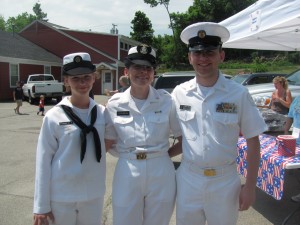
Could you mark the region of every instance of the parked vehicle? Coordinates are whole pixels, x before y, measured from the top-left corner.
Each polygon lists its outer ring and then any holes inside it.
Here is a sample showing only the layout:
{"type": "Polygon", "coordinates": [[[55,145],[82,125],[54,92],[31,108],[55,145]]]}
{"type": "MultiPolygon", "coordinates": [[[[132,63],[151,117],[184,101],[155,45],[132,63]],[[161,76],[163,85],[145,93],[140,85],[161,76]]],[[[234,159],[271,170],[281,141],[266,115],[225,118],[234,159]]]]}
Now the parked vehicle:
{"type": "Polygon", "coordinates": [[[253,73],[249,74],[240,74],[236,75],[231,79],[243,85],[251,85],[265,83],[272,83],[273,79],[277,76],[285,76],[288,74],[278,73],[253,73]]]}
{"type": "Polygon", "coordinates": [[[32,104],[38,101],[41,95],[45,95],[45,100],[49,100],[53,98],[56,98],[57,102],[61,100],[64,93],[64,86],[62,82],[57,82],[59,81],[55,80],[54,76],[50,74],[33,74],[28,76],[27,82],[22,86],[24,96],[27,101],[31,104],[32,104]]]}
{"type": "MultiPolygon", "coordinates": [[[[274,84],[272,83],[267,83],[263,84],[249,85],[245,86],[248,88],[250,94],[257,105],[264,105],[266,101],[266,99],[271,99],[272,94],[275,89],[274,84]]],[[[300,95],[300,69],[298,69],[290,74],[286,76],[285,76],[288,81],[288,87],[290,90],[293,98],[294,98],[300,95]]]]}
{"type": "MultiPolygon", "coordinates": [[[[172,92],[174,88],[178,85],[194,78],[195,76],[195,72],[193,71],[178,71],[174,72],[168,72],[155,76],[154,82],[153,83],[153,87],[157,89],[164,89],[170,93],[172,92]]],[[[233,78],[232,77],[231,75],[224,74],[225,77],[229,79],[233,78]]]]}

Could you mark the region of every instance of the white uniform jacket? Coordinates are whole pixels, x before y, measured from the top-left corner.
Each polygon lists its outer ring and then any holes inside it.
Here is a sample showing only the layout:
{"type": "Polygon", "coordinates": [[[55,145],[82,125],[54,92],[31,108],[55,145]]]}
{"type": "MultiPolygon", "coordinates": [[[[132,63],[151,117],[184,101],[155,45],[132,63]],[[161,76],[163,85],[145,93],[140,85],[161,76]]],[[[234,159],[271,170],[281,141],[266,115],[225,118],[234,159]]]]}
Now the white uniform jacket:
{"type": "MultiPolygon", "coordinates": [[[[98,105],[97,112],[97,119],[94,125],[98,132],[101,142],[102,157],[100,163],[97,162],[95,153],[94,140],[92,132],[87,135],[87,143],[85,156],[81,165],[80,158],[81,145],[80,136],[80,128],[67,117],[60,105],[65,105],[73,107],[67,96],[62,101],[47,112],[44,118],[39,137],[37,146],[36,165],[35,196],[34,194],[34,213],[45,213],[50,211],[50,201],[65,202],[75,202],[91,200],[99,197],[103,197],[105,192],[105,181],[106,155],[104,139],[105,121],[105,110],[104,106],[98,105]]],[[[88,111],[88,117],[84,123],[90,125],[91,112],[92,108],[97,104],[94,100],[90,99],[90,105],[88,111]]]]}
{"type": "Polygon", "coordinates": [[[252,99],[246,87],[226,78],[221,73],[215,85],[209,89],[206,97],[202,97],[198,91],[198,85],[195,78],[180,85],[175,88],[172,94],[176,103],[176,109],[182,130],[183,142],[183,157],[185,160],[192,161],[204,167],[217,167],[230,164],[236,160],[237,152],[237,143],[240,130],[245,138],[250,138],[258,135],[265,131],[267,127],[252,99]]]}
{"type": "Polygon", "coordinates": [[[106,107],[107,107],[108,114],[106,131],[105,136],[108,139],[116,140],[117,143],[116,147],[118,152],[122,153],[129,152],[135,153],[142,152],[167,152],[169,148],[169,142],[170,130],[175,137],[181,136],[180,126],[176,117],[175,106],[171,96],[166,90],[157,90],[150,86],[149,96],[140,111],[135,105],[130,94],[131,87],[124,92],[113,95],[108,102],[106,107]]]}

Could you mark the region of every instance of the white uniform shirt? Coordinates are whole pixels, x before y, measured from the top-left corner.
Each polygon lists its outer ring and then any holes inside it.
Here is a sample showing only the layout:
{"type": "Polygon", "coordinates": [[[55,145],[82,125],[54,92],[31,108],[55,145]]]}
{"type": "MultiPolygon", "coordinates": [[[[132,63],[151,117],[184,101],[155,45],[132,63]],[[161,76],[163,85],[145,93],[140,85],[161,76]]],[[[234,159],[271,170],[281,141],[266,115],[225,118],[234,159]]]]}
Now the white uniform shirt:
{"type": "MultiPolygon", "coordinates": [[[[60,105],[65,105],[73,107],[67,96],[62,101],[47,112],[44,118],[38,141],[37,150],[35,191],[34,202],[34,213],[45,213],[50,211],[50,201],[67,202],[74,202],[91,200],[99,197],[103,197],[105,192],[105,179],[106,155],[104,139],[105,121],[105,108],[99,104],[97,108],[97,119],[94,125],[98,132],[101,142],[102,157],[99,164],[96,160],[93,133],[87,134],[87,143],[85,156],[81,165],[80,158],[81,145],[80,134],[81,129],[67,117],[60,105]]],[[[90,121],[92,108],[97,104],[94,100],[90,99],[90,105],[88,111],[88,117],[84,119],[79,115],[83,122],[89,125],[90,121]]],[[[73,111],[77,114],[76,110],[73,111]]]]}
{"type": "Polygon", "coordinates": [[[202,97],[197,90],[198,85],[195,78],[176,87],[172,94],[176,103],[176,109],[182,130],[183,142],[183,158],[187,160],[192,161],[204,167],[217,167],[229,164],[236,160],[237,152],[237,143],[240,130],[246,138],[251,138],[265,131],[267,127],[252,99],[252,98],[245,87],[233,81],[225,78],[221,73],[215,85],[209,89],[205,97],[202,97]]]}
{"type": "Polygon", "coordinates": [[[177,137],[181,135],[180,127],[176,115],[174,102],[170,94],[164,90],[157,90],[152,87],[150,89],[148,97],[140,110],[137,108],[130,94],[131,87],[124,92],[115,94],[111,97],[106,105],[108,113],[106,132],[104,136],[108,139],[116,140],[117,144],[116,147],[118,152],[134,152],[134,153],[147,151],[148,152],[160,152],[162,151],[167,152],[169,148],[169,141],[170,129],[175,137],[177,137]]]}

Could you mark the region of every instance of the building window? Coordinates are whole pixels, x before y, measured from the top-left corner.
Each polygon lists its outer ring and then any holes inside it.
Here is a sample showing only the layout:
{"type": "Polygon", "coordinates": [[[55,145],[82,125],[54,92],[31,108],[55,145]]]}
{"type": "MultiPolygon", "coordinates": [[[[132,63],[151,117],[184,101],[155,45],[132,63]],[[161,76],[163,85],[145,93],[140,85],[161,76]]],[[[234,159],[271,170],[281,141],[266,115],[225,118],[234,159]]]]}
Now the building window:
{"type": "Polygon", "coordinates": [[[10,85],[11,87],[15,87],[16,85],[16,83],[19,79],[19,69],[18,64],[10,64],[10,85]]]}
{"type": "Polygon", "coordinates": [[[125,45],[125,50],[129,49],[128,48],[128,45],[126,43],[125,45]]]}
{"type": "Polygon", "coordinates": [[[44,66],[44,74],[51,74],[51,66],[44,66]]]}
{"type": "Polygon", "coordinates": [[[122,41],[120,44],[120,48],[123,49],[124,47],[124,45],[122,41]]]}
{"type": "Polygon", "coordinates": [[[104,82],[107,83],[111,83],[111,73],[109,72],[105,72],[105,78],[104,82]]]}

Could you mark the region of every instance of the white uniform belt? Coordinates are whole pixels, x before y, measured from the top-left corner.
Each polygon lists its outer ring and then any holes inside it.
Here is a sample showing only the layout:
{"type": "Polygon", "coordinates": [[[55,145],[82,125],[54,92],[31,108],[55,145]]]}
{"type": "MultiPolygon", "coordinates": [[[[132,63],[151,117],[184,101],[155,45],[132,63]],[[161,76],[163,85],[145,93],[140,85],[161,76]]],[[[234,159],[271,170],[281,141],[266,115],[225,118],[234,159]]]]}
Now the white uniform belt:
{"type": "Polygon", "coordinates": [[[190,161],[186,160],[182,160],[181,165],[182,165],[188,168],[192,171],[198,174],[205,176],[219,176],[230,172],[237,171],[237,168],[235,162],[218,167],[206,167],[204,168],[190,161]]]}
{"type": "Polygon", "coordinates": [[[163,156],[167,156],[168,154],[168,152],[129,152],[131,153],[125,152],[121,152],[123,153],[119,153],[119,157],[133,160],[144,160],[148,159],[155,158],[163,156]]]}

